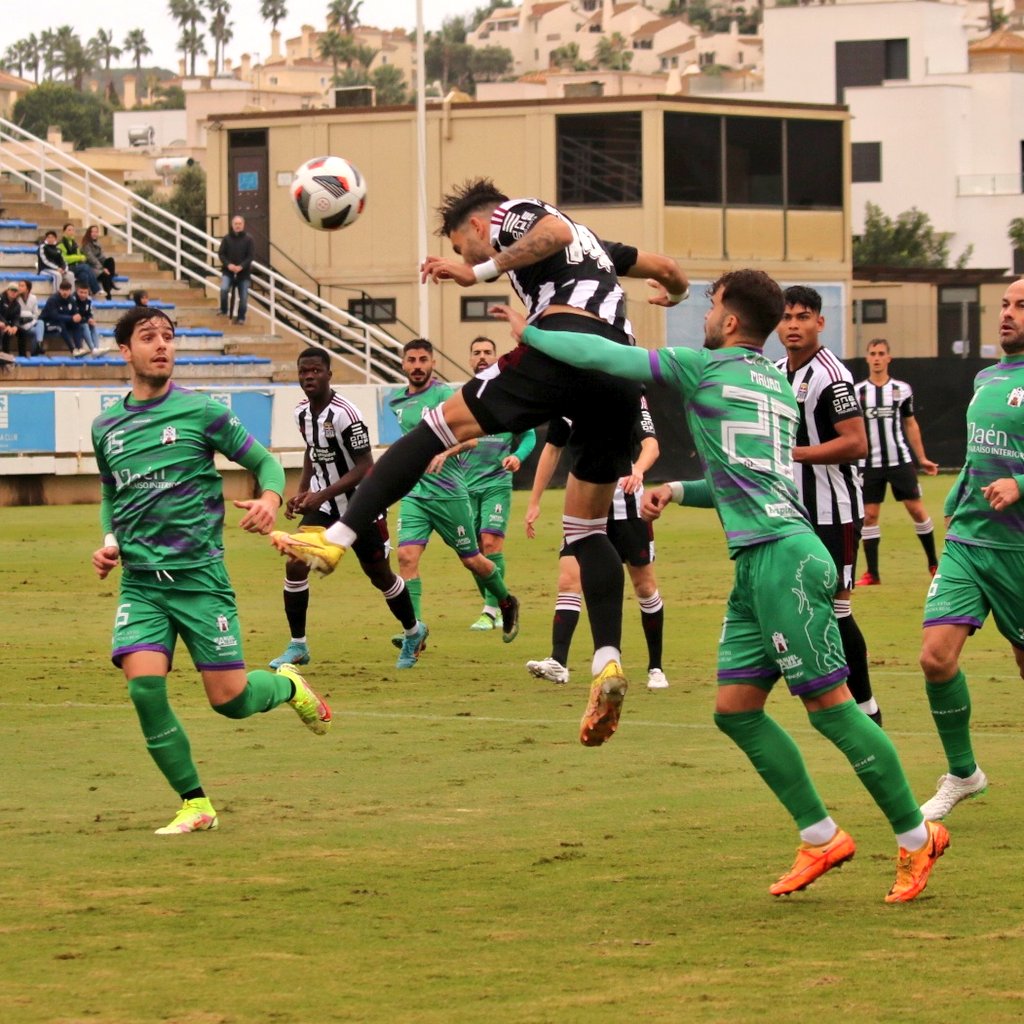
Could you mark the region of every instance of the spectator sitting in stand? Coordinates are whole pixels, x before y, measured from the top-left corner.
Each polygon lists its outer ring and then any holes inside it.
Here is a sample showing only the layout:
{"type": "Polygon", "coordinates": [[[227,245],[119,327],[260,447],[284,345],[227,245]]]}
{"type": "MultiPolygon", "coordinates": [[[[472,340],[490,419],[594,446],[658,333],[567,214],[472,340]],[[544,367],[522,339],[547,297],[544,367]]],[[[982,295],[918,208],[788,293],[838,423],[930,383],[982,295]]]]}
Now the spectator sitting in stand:
{"type": "Polygon", "coordinates": [[[18,291],[18,298],[20,309],[19,332],[26,344],[30,344],[30,355],[35,356],[44,355],[43,341],[45,326],[40,317],[40,309],[37,298],[32,291],[32,282],[28,280],[22,280],[17,283],[18,291]]]}
{"type": "Polygon", "coordinates": [[[88,350],[85,344],[85,329],[81,321],[81,316],[77,313],[75,300],[72,293],[72,284],[68,281],[62,281],[56,294],[50,296],[42,309],[41,318],[45,324],[60,333],[71,354],[76,358],[85,355],[88,350]]]}
{"type": "Polygon", "coordinates": [[[144,289],[137,289],[131,293],[131,298],[135,306],[149,306],[149,297],[148,292],[144,289]]]}
{"type": "Polygon", "coordinates": [[[56,230],[50,230],[45,233],[43,241],[39,245],[37,251],[38,272],[51,278],[52,284],[52,294],[56,295],[60,284],[68,273],[67,263],[57,241],[58,237],[56,230]]]}
{"type": "Polygon", "coordinates": [[[75,291],[75,307],[77,315],[81,318],[79,322],[84,330],[84,338],[93,355],[99,355],[109,349],[101,345],[97,326],[92,309],[92,302],[87,285],[83,282],[78,282],[75,291]]]}
{"type": "Polygon", "coordinates": [[[14,360],[11,351],[12,343],[16,338],[18,346],[18,355],[25,356],[24,341],[19,332],[20,308],[17,298],[18,289],[16,282],[9,282],[0,296],[0,350],[0,355],[5,363],[14,360]]]}
{"type": "Polygon", "coordinates": [[[80,250],[74,234],[74,224],[68,223],[64,225],[62,235],[58,242],[58,246],[62,252],[66,264],[73,274],[76,281],[85,283],[89,289],[90,293],[94,295],[100,291],[100,286],[95,273],[87,261],[85,254],[80,250]]]}
{"type": "Polygon", "coordinates": [[[116,272],[116,266],[113,257],[105,256],[99,240],[99,227],[95,224],[87,228],[82,237],[81,250],[89,266],[93,271],[108,300],[112,298],[112,293],[117,290],[114,280],[116,272]]]}

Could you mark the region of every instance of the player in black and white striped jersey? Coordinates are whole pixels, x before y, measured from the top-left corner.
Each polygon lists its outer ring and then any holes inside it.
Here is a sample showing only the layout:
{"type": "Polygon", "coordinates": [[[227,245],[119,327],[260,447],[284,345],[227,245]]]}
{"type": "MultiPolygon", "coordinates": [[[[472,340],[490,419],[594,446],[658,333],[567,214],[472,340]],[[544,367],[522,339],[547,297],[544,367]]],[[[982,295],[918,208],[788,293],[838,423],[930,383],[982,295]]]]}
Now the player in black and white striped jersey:
{"type": "Polygon", "coordinates": [[[862,537],[867,569],[857,582],[857,586],[878,585],[881,581],[878,560],[881,532],[878,522],[887,487],[891,487],[894,498],[903,503],[915,525],[915,531],[925,553],[929,571],[933,576],[938,566],[933,523],[923,503],[914,458],[922,471],[929,475],[937,475],[939,466],[926,457],[920,429],[914,414],[913,393],[909,384],[889,377],[889,366],[892,359],[888,339],[876,337],[867,344],[869,378],[855,387],[865,420],[868,448],[863,470],[864,520],[862,537]]]}
{"type": "Polygon", "coordinates": [[[857,462],[867,454],[866,430],[850,373],[840,360],[822,344],[820,337],[825,325],[820,294],[812,287],[794,286],[784,290],[785,311],[777,333],[788,355],[776,364],[791,383],[800,409],[800,421],[793,456],[795,477],[800,496],[814,528],[833,558],[838,575],[834,606],[850,674],[848,685],[858,705],[880,725],[881,715],[871,687],[865,640],[852,614],[851,600],[857,551],[863,519],[861,480],[857,462]]]}
{"type": "MultiPolygon", "coordinates": [[[[299,384],[306,396],[295,409],[295,421],[306,447],[298,490],[286,503],[285,514],[289,519],[301,515],[299,533],[321,532],[339,520],[346,510],[351,496],[374,462],[369,433],[360,411],[331,388],[330,356],[322,348],[310,347],[300,353],[297,363],[299,384]]],[[[381,514],[363,531],[352,546],[364,574],[383,595],[392,613],[402,625],[406,636],[414,636],[419,629],[414,608],[404,580],[393,571],[389,559],[390,547],[386,518],[381,514]]],[[[269,664],[276,669],[284,664],[307,664],[310,660],[306,628],[309,599],[309,566],[290,557],[285,568],[284,607],[292,638],[284,653],[269,664]]]]}

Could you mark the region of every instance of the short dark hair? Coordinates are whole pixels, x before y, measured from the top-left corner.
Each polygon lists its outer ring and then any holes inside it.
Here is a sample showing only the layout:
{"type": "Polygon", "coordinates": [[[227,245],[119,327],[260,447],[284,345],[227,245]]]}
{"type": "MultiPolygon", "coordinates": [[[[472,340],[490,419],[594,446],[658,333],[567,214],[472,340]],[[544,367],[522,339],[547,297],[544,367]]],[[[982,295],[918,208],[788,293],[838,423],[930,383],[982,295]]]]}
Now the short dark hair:
{"type": "Polygon", "coordinates": [[[160,309],[151,307],[136,306],[130,309],[119,318],[114,327],[114,337],[117,344],[130,346],[132,334],[136,325],[141,322],[153,319],[164,318],[174,330],[175,323],[166,312],[160,309]]]}
{"type": "Polygon", "coordinates": [[[69,281],[63,277],[58,286],[58,290],[71,290],[73,286],[71,281],[69,281]]]}
{"type": "Polygon", "coordinates": [[[495,352],[498,350],[494,340],[486,336],[477,336],[470,342],[470,349],[474,345],[483,343],[490,345],[495,352]]]}
{"type": "Polygon", "coordinates": [[[868,342],[866,350],[870,350],[873,346],[879,345],[884,346],[886,352],[888,353],[891,351],[889,341],[885,338],[880,337],[872,339],[868,342]]]}
{"type": "Polygon", "coordinates": [[[326,368],[330,369],[330,357],[328,353],[325,349],[314,346],[309,346],[298,354],[296,366],[305,358],[316,359],[322,362],[326,368]]]}
{"type": "Polygon", "coordinates": [[[803,285],[795,285],[785,289],[784,295],[785,305],[790,306],[801,305],[820,316],[822,306],[822,297],[814,288],[803,285]]]}
{"type": "Polygon", "coordinates": [[[141,298],[148,298],[148,291],[144,289],[137,289],[131,292],[131,298],[135,305],[141,305],[141,298]]]}
{"type": "Polygon", "coordinates": [[[58,237],[58,232],[54,229],[50,229],[44,232],[44,239],[51,236],[58,237]]]}
{"type": "Polygon", "coordinates": [[[508,196],[501,192],[489,178],[479,178],[466,181],[463,185],[455,187],[452,192],[443,196],[441,205],[437,211],[442,221],[436,233],[444,237],[449,237],[452,231],[457,229],[473,214],[485,209],[499,205],[507,200],[508,196]]]}
{"type": "Polygon", "coordinates": [[[64,224],[62,230],[69,228],[69,227],[73,229],[75,225],[71,222],[69,222],[64,224]]]}
{"type": "Polygon", "coordinates": [[[402,350],[404,355],[413,350],[423,350],[433,354],[434,349],[432,344],[429,340],[421,338],[416,338],[404,344],[402,350]]]}
{"type": "Polygon", "coordinates": [[[763,271],[751,269],[740,269],[723,274],[708,289],[709,296],[722,289],[721,304],[738,317],[746,334],[763,343],[779,324],[785,308],[782,290],[776,281],[763,271]]]}

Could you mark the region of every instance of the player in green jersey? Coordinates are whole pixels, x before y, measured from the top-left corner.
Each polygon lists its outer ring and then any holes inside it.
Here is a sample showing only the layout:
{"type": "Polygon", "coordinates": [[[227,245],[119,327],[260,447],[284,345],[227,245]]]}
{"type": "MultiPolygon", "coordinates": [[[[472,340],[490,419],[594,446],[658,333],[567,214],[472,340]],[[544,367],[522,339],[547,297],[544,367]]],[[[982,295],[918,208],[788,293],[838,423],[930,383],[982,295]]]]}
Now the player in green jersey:
{"type": "MultiPolygon", "coordinates": [[[[459,458],[453,458],[476,444],[475,440],[457,444],[434,458],[423,475],[401,501],[399,509],[399,573],[406,582],[418,620],[424,620],[421,613],[422,583],[419,568],[421,557],[432,533],[436,531],[480,582],[502,614],[504,642],[514,641],[519,629],[518,600],[507,591],[500,569],[480,552],[463,468],[459,458]]],[[[432,344],[424,339],[415,339],[404,346],[402,368],[409,385],[393,392],[388,402],[404,435],[418,425],[426,412],[439,406],[458,389],[434,378],[435,360],[432,344]]]]}
{"type": "MultiPolygon", "coordinates": [[[[476,523],[476,530],[481,552],[497,566],[504,578],[505,572],[504,544],[511,508],[514,475],[536,446],[536,431],[530,429],[521,434],[502,433],[480,437],[476,446],[461,455],[468,492],[476,523]]],[[[476,376],[484,376],[497,362],[498,356],[495,341],[480,335],[470,344],[470,366],[476,376]]],[[[481,613],[469,628],[475,631],[489,631],[494,629],[500,608],[489,600],[482,579],[475,577],[484,603],[481,613]]]]}
{"type": "Polygon", "coordinates": [[[944,509],[947,520],[945,546],[925,602],[923,639],[920,661],[926,680],[927,697],[948,762],[948,772],[940,777],[936,794],[921,807],[928,820],[942,820],[960,800],[983,793],[989,781],[975,760],[970,735],[971,697],[959,660],[965,643],[991,613],[999,633],[1010,643],[1020,675],[1024,678],[1024,599],[1020,588],[1024,573],[1024,458],[1024,278],[1009,285],[1002,299],[999,327],[1003,356],[1000,362],[981,371],[974,380],[974,394],[967,409],[967,448],[965,464],[947,497],[944,509]]]}
{"type": "Polygon", "coordinates": [[[715,724],[740,747],[794,819],[803,840],[793,865],[769,890],[776,896],[798,891],[855,855],[854,840],[830,818],[793,739],[764,710],[767,698],[780,675],[805,705],[812,726],[842,751],[897,835],[897,873],[885,901],[902,903],[918,896],[950,839],[943,825],[924,822],[890,738],[856,706],[845,683],[848,673],[832,603],[837,571],[826,549],[814,533],[796,494],[792,455],[799,416],[796,400],[784,376],[760,353],[765,340],[783,316],[783,296],[777,284],[761,271],[739,270],[725,275],[711,285],[703,351],[675,348],[650,351],[611,344],[594,335],[535,330],[509,307],[496,307],[495,314],[511,322],[515,336],[555,358],[580,368],[597,367],[628,379],[662,383],[679,392],[704,470],[703,480],[657,487],[644,504],[654,518],[670,499],[717,509],[736,568],[719,647],[715,724]]]}
{"type": "Polygon", "coordinates": [[[235,595],[223,564],[224,503],[221,477],[213,462],[216,451],[254,473],[262,493],[258,498],[233,503],[245,511],[239,526],[250,532],[269,534],[281,503],[285,479],[281,464],[250,435],[228,408],[210,398],[172,383],[175,349],[173,323],[162,310],[136,306],[117,321],[115,339],[131,373],[131,393],[104,411],[92,424],[92,440],[101,480],[101,526],[106,538],[91,560],[99,577],[104,580],[120,561],[122,573],[112,644],[112,661],[123,671],[152,759],[183,801],[180,811],[157,835],[180,834],[217,828],[218,817],[202,786],[187,735],[169,703],[166,682],[177,638],[181,637],[203,679],[206,694],[215,712],[237,720],[289,702],[313,733],[325,734],[331,722],[331,710],[290,664],[277,672],[245,670],[235,595]]]}

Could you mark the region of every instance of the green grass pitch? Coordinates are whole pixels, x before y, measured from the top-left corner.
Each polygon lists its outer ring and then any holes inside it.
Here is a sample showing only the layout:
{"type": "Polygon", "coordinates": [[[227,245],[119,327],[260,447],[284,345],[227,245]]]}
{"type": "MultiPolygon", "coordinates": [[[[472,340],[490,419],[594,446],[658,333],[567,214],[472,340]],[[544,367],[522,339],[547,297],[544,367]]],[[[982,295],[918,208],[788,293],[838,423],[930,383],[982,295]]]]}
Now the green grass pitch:
{"type": "MultiPolygon", "coordinates": [[[[796,736],[830,811],[859,842],[856,859],[800,895],[773,900],[766,888],[791,862],[797,839],[785,812],[711,720],[715,646],[731,572],[717,520],[708,511],[670,509],[657,531],[659,584],[666,603],[666,692],[648,693],[637,602],[626,596],[625,664],[633,681],[618,735],[602,749],[584,749],[576,739],[589,676],[590,630],[581,622],[565,687],[531,679],[523,663],[549,654],[560,495],[547,497],[541,538],[528,543],[520,532],[526,496],[516,494],[508,579],[523,603],[523,629],[514,645],[468,630],[480,607],[470,576],[436,540],[423,558],[424,614],[432,629],[429,649],[415,670],[397,673],[388,610],[353,563],[312,584],[309,679],[330,697],[336,720],[328,738],[313,737],[287,708],[237,723],[211,713],[185,651],[180,650],[170,689],[222,823],[217,833],[157,838],[178,804],[146,754],[122,678],[107,659],[117,582],[96,580],[89,559],[100,539],[95,506],[0,509],[0,600],[2,604],[0,1003],[4,1024],[326,1024],[332,1022],[443,1024],[615,1024],[619,1022],[978,1021],[994,1024],[1024,1019],[1024,886],[1021,881],[1022,687],[1006,645],[990,624],[967,644],[964,664],[973,693],[976,750],[992,784],[987,795],[957,808],[949,822],[953,842],[922,897],[908,906],[885,906],[896,850],[887,826],[841,755],[809,727],[799,704],[779,689],[768,708],[796,736]]],[[[927,572],[909,517],[889,500],[883,510],[882,586],[855,593],[854,609],[869,643],[876,692],[916,793],[927,798],[944,766],[916,663],[927,572]]],[[[265,665],[288,641],[281,605],[282,564],[267,542],[230,527],[227,561],[239,595],[249,665],[265,665]]],[[[928,506],[938,522],[948,478],[926,481],[928,506]]]]}

